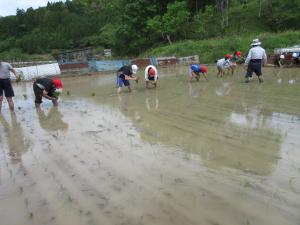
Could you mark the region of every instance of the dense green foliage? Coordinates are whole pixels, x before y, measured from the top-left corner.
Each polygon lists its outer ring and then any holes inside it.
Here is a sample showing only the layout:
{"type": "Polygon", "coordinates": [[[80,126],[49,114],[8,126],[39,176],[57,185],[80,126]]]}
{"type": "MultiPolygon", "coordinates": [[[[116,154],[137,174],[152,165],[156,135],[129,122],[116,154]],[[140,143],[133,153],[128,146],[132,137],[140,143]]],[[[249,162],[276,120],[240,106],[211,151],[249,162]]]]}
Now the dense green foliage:
{"type": "MultiPolygon", "coordinates": [[[[248,47],[249,40],[259,33],[266,32],[281,32],[287,30],[300,30],[300,0],[294,0],[283,1],[279,0],[167,0],[163,1],[155,0],[67,0],[66,2],[50,3],[45,7],[35,9],[29,8],[25,10],[18,9],[15,16],[0,17],[0,58],[11,59],[26,59],[35,54],[50,54],[62,50],[89,47],[94,47],[98,49],[112,48],[115,55],[132,56],[140,55],[147,50],[169,43],[170,54],[174,54],[174,49],[180,48],[192,48],[194,52],[211,51],[210,45],[220,46],[207,58],[211,59],[223,49],[242,49],[248,47]],[[207,49],[195,48],[187,43],[193,43],[207,49]],[[241,40],[248,40],[244,44],[241,40]],[[220,38],[224,36],[228,38],[220,38]],[[177,44],[173,42],[181,42],[177,44]]],[[[277,47],[288,44],[294,44],[300,41],[291,42],[289,38],[285,42],[276,40],[272,47],[277,47]]],[[[179,51],[183,54],[187,51],[192,52],[187,49],[179,51]]],[[[284,36],[278,35],[279,39],[284,36]]],[[[155,54],[160,55],[156,50],[155,54]]]]}
{"type": "Polygon", "coordinates": [[[144,57],[151,56],[179,56],[196,55],[194,54],[200,55],[200,59],[201,63],[211,63],[220,58],[226,53],[234,53],[234,51],[238,50],[242,51],[243,56],[247,54],[250,47],[251,42],[254,37],[259,37],[262,42],[264,48],[266,48],[267,52],[272,53],[274,49],[279,46],[286,47],[291,46],[295,44],[300,42],[300,32],[292,31],[287,31],[282,33],[263,33],[255,35],[255,34],[239,36],[229,36],[221,38],[215,38],[204,40],[195,41],[191,40],[178,42],[171,45],[167,45],[152,49],[150,49],[143,54],[144,57]]]}

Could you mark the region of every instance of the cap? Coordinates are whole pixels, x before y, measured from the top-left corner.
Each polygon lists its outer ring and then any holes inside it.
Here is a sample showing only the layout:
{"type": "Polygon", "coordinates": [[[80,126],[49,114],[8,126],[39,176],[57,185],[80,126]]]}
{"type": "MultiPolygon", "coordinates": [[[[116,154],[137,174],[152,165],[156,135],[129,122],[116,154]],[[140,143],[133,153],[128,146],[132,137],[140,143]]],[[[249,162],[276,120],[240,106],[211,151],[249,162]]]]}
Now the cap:
{"type": "Polygon", "coordinates": [[[134,64],[131,66],[131,67],[133,74],[136,74],[138,69],[138,66],[134,64]]]}
{"type": "Polygon", "coordinates": [[[149,73],[150,76],[153,77],[155,76],[155,72],[154,68],[150,68],[148,73],[149,73]]]}
{"type": "Polygon", "coordinates": [[[207,73],[208,71],[207,67],[205,66],[201,66],[200,69],[201,73],[207,73]]]}
{"type": "Polygon", "coordinates": [[[230,54],[226,54],[225,57],[227,59],[231,58],[231,55],[230,54]]]}
{"type": "Polygon", "coordinates": [[[63,88],[63,84],[61,80],[57,78],[54,78],[53,80],[52,78],[53,84],[57,89],[62,89],[63,88]]]}
{"type": "Polygon", "coordinates": [[[240,56],[241,54],[240,50],[239,52],[238,50],[235,54],[236,56],[240,56]]]}

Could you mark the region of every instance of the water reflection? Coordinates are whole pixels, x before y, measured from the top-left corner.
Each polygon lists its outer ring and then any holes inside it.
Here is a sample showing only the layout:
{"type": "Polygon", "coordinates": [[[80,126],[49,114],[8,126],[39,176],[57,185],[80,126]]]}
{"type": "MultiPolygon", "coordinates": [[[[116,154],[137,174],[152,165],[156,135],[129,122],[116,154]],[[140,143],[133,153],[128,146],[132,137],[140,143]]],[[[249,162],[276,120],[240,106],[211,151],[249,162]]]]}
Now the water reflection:
{"type": "Polygon", "coordinates": [[[0,122],[3,126],[4,127],[4,131],[6,135],[9,153],[8,153],[10,157],[13,162],[20,162],[23,154],[27,152],[30,146],[30,144],[28,140],[26,140],[22,127],[16,116],[15,112],[10,112],[11,118],[11,123],[8,122],[2,114],[0,114],[0,122]]]}
{"type": "Polygon", "coordinates": [[[193,98],[197,98],[205,94],[209,85],[207,84],[209,83],[201,84],[197,83],[193,83],[189,82],[188,84],[189,88],[189,96],[193,98]]]}
{"type": "Polygon", "coordinates": [[[46,115],[45,111],[43,109],[39,108],[36,109],[36,113],[37,113],[40,125],[44,130],[49,131],[57,131],[61,130],[62,131],[67,132],[68,128],[68,124],[62,120],[63,116],[61,112],[59,111],[57,107],[52,107],[46,115]]]}
{"type": "MultiPolygon", "coordinates": [[[[277,164],[281,156],[280,149],[285,137],[281,132],[268,125],[270,119],[279,107],[281,113],[292,114],[299,111],[294,99],[296,85],[288,85],[288,77],[282,75],[282,85],[277,85],[277,77],[281,78],[280,74],[275,75],[273,69],[265,69],[265,76],[268,82],[262,85],[255,83],[248,85],[243,84],[243,78],[227,78],[221,79],[211,78],[207,83],[187,83],[186,78],[179,70],[171,72],[167,69],[166,74],[161,71],[160,87],[154,92],[148,92],[141,88],[130,94],[126,94],[110,97],[111,86],[104,86],[98,89],[97,96],[105,96],[92,99],[101,105],[105,104],[115,108],[119,108],[122,113],[131,120],[140,133],[142,140],[152,144],[161,144],[179,149],[188,154],[191,153],[199,155],[202,161],[207,167],[216,169],[231,168],[261,175],[269,175],[277,164]],[[243,127],[239,124],[248,124],[243,127]],[[159,92],[159,100],[157,95],[159,92]]],[[[74,85],[73,90],[82,96],[90,89],[90,85],[83,86],[74,85]]]]}
{"type": "Polygon", "coordinates": [[[267,97],[262,86],[244,86],[243,95],[241,95],[241,91],[234,87],[234,81],[226,81],[221,83],[221,89],[219,82],[204,85],[198,84],[188,84],[188,95],[186,95],[186,85],[176,86],[173,78],[163,78],[160,83],[166,82],[175,86],[177,92],[175,96],[171,91],[166,89],[160,90],[159,110],[158,111],[156,95],[145,96],[145,100],[146,107],[144,107],[141,100],[143,97],[135,95],[127,96],[122,96],[119,102],[119,106],[121,110],[127,117],[131,118],[135,126],[139,128],[142,139],[152,144],[162,144],[182,149],[186,152],[200,155],[203,163],[208,167],[216,169],[229,168],[237,169],[249,173],[263,175],[269,175],[280,157],[280,147],[282,140],[281,133],[274,131],[268,126],[266,122],[273,112],[264,105],[267,97]],[[237,113],[245,113],[246,117],[242,119],[249,121],[253,124],[251,128],[238,126],[233,123],[228,123],[237,113]],[[228,98],[220,100],[216,95],[216,90],[222,96],[228,96],[228,98]],[[138,112],[142,119],[137,122],[136,117],[134,112],[138,112]],[[196,99],[201,95],[201,101],[196,99]]]}
{"type": "Polygon", "coordinates": [[[226,82],[222,82],[220,88],[219,86],[216,90],[216,95],[220,97],[228,96],[232,90],[234,86],[234,82],[233,81],[230,81],[226,82]]]}

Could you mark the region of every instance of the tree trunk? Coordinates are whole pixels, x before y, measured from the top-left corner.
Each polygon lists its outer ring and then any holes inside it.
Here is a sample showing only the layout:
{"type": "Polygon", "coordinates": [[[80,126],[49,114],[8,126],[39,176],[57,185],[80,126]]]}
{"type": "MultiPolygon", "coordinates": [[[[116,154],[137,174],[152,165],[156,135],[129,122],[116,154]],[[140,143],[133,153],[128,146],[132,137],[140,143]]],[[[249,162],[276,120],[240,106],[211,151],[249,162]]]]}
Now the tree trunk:
{"type": "Polygon", "coordinates": [[[169,43],[171,46],[172,42],[170,36],[170,35],[167,34],[166,36],[169,43]]]}

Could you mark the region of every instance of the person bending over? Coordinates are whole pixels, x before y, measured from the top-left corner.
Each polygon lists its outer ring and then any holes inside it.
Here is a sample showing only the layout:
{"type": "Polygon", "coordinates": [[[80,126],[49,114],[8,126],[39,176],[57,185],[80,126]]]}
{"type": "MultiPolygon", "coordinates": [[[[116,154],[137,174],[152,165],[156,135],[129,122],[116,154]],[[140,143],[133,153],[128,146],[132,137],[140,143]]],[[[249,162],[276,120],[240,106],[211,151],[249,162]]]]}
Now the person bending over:
{"type": "Polygon", "coordinates": [[[148,65],[150,66],[147,66],[145,70],[145,74],[146,88],[149,88],[149,84],[153,85],[155,89],[157,85],[158,75],[158,73],[156,67],[152,65],[148,65]]]}
{"type": "Polygon", "coordinates": [[[125,86],[127,86],[129,92],[133,91],[132,90],[130,86],[130,80],[136,80],[134,81],[138,82],[138,77],[134,76],[137,72],[138,68],[137,65],[133,65],[129,66],[124,66],[120,68],[117,72],[117,83],[118,93],[119,95],[122,91],[123,84],[125,86]]]}
{"type": "Polygon", "coordinates": [[[54,106],[58,106],[58,98],[63,88],[63,84],[61,80],[57,78],[49,79],[51,78],[38,78],[33,84],[33,89],[35,96],[35,104],[37,108],[40,107],[41,102],[42,104],[42,99],[43,97],[47,99],[52,101],[54,106]]]}
{"type": "Polygon", "coordinates": [[[203,75],[204,76],[206,80],[208,80],[206,75],[207,75],[208,70],[207,67],[196,64],[194,64],[190,66],[189,73],[189,81],[193,81],[191,80],[196,79],[198,82],[199,80],[201,75],[203,75]]]}

